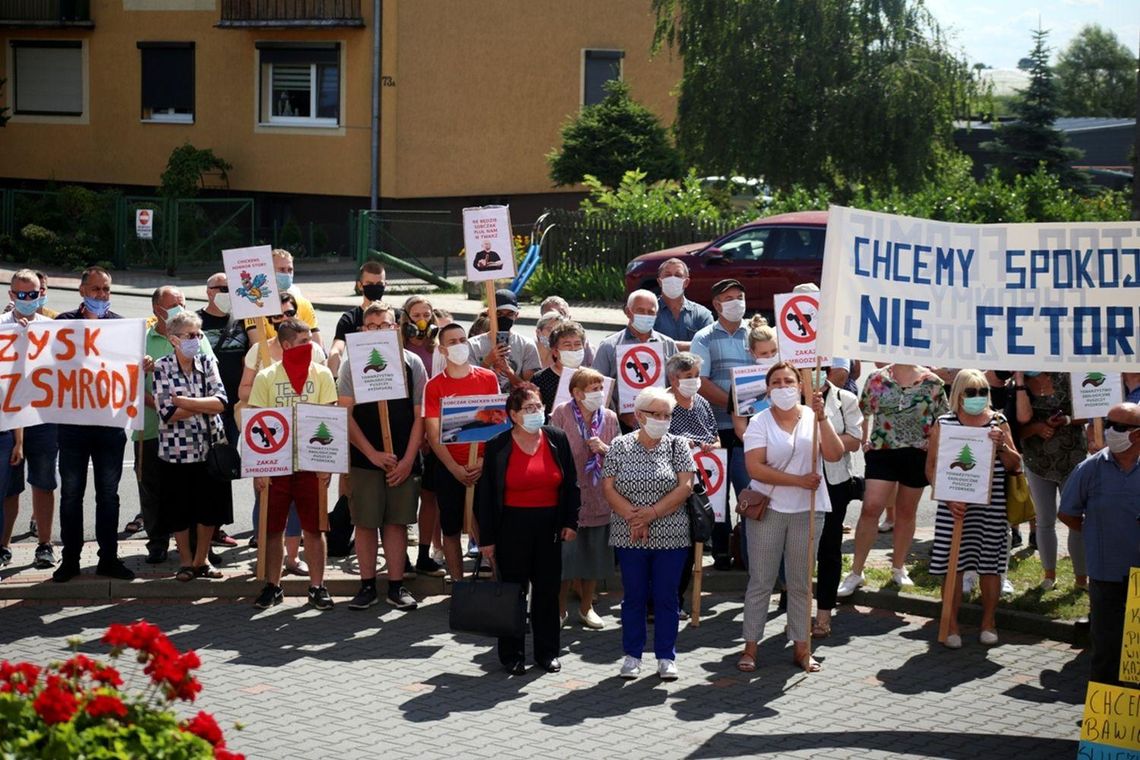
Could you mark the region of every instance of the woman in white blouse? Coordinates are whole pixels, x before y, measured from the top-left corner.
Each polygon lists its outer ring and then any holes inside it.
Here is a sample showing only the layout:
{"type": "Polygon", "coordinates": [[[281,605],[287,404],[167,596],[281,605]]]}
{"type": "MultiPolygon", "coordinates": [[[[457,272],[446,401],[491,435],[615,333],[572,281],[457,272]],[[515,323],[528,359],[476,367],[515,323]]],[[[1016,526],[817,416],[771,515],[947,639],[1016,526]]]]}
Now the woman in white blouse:
{"type": "MultiPolygon", "coordinates": [[[[808,672],[819,671],[819,663],[810,655],[808,622],[811,584],[808,557],[815,557],[816,547],[830,503],[820,461],[813,462],[813,432],[818,424],[818,441],[824,461],[835,462],[842,458],[845,447],[825,414],[822,394],[813,393],[811,407],[802,405],[800,379],[796,369],[784,361],[772,366],[767,375],[768,398],[772,406],[753,417],[743,438],[747,469],[753,481],[748,490],[768,497],[768,503],[741,508],[743,516],[752,521],[746,528],[750,576],[745,597],[743,630],[745,645],[737,666],[743,672],[755,671],[758,640],[763,636],[768,604],[779,570],[781,557],[787,557],[785,570],[788,598],[788,635],[794,643],[793,662],[808,672]],[[814,532],[809,536],[809,517],[814,493],[814,532]]],[[[744,500],[745,505],[755,503],[755,498],[744,500]]]]}

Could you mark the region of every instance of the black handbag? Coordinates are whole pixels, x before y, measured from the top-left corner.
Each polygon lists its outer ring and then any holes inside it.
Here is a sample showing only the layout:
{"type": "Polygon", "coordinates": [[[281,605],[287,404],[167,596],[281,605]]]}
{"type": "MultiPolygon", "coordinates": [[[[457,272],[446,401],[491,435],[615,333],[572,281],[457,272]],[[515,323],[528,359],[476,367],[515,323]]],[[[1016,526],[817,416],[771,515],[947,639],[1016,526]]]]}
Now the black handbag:
{"type": "MultiPolygon", "coordinates": [[[[219,443],[213,443],[214,433],[213,414],[205,414],[206,421],[207,443],[208,448],[205,461],[208,475],[218,480],[229,481],[241,479],[242,475],[241,457],[237,448],[225,440],[219,443]]],[[[205,393],[205,373],[201,372],[203,387],[205,393]]]]}
{"type": "Polygon", "coordinates": [[[449,629],[455,632],[502,638],[524,638],[526,627],[526,600],[525,589],[522,584],[497,580],[479,580],[478,576],[483,560],[481,555],[477,560],[471,580],[458,581],[453,584],[449,612],[449,629]]]}
{"type": "Polygon", "coordinates": [[[689,518],[690,539],[693,544],[706,542],[711,539],[714,522],[714,513],[703,481],[699,473],[694,473],[693,489],[686,501],[686,507],[689,518]]]}

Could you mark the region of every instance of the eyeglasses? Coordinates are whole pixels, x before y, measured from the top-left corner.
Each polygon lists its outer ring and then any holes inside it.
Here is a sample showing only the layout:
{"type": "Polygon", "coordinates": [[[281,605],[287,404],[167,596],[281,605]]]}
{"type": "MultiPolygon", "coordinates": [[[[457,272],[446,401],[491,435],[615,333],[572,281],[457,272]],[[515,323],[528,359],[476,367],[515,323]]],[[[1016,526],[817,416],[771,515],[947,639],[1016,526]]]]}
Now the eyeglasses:
{"type": "Polygon", "coordinates": [[[200,332],[194,332],[192,333],[185,333],[176,335],[181,339],[201,339],[204,335],[200,332]]]}
{"type": "Polygon", "coordinates": [[[40,295],[40,291],[36,290],[30,291],[13,291],[17,301],[29,301],[36,300],[40,295]]]}
{"type": "Polygon", "coordinates": [[[1106,426],[1114,431],[1126,433],[1135,430],[1140,429],[1140,424],[1134,424],[1122,422],[1117,422],[1110,420],[1106,420],[1106,426]]]}
{"type": "Polygon", "coordinates": [[[294,318],[297,314],[297,310],[287,310],[282,312],[281,318],[294,318]]]}
{"type": "Polygon", "coordinates": [[[228,293],[229,289],[227,285],[218,285],[216,286],[208,286],[207,289],[210,290],[216,290],[224,293],[228,293]]]}
{"type": "Polygon", "coordinates": [[[656,412],[645,410],[644,412],[647,416],[657,420],[664,421],[671,420],[672,416],[672,412],[656,412]]]}
{"type": "Polygon", "coordinates": [[[989,397],[990,393],[990,389],[986,387],[977,388],[973,387],[963,389],[963,396],[968,398],[981,397],[989,397]]]}
{"type": "Polygon", "coordinates": [[[366,324],[362,327],[364,331],[372,331],[396,329],[397,325],[392,322],[384,322],[386,323],[374,324],[366,324]]]}
{"type": "Polygon", "coordinates": [[[531,413],[540,412],[544,411],[544,406],[540,403],[535,404],[528,404],[521,407],[520,411],[527,413],[531,413]]]}

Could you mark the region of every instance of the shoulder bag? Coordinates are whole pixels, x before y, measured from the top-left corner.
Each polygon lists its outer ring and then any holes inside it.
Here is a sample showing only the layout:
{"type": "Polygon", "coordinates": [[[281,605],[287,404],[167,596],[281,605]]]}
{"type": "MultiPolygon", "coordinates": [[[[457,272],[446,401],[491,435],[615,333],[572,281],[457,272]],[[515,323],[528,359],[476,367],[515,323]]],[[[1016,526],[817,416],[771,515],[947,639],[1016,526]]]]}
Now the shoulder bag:
{"type": "MultiPolygon", "coordinates": [[[[1035,507],[1030,494],[1027,478],[1023,470],[1019,470],[1015,472],[1007,472],[1005,478],[1006,513],[1008,522],[1012,527],[1035,518],[1035,507]]],[[[1007,422],[1007,418],[999,411],[990,422],[991,426],[999,426],[1007,422]]]]}
{"type": "MultiPolygon", "coordinates": [[[[748,519],[759,520],[763,517],[769,505],[776,486],[773,484],[767,495],[749,487],[739,494],[736,509],[737,513],[748,519]]],[[[793,447],[788,459],[782,467],[772,467],[781,471],[789,466],[794,457],[798,437],[796,433],[800,421],[797,421],[796,427],[793,431],[793,447]]]]}
{"type": "Polygon", "coordinates": [[[692,490],[686,501],[686,508],[688,513],[690,538],[693,544],[706,542],[711,539],[714,522],[714,515],[700,471],[694,473],[692,490]]]}
{"type": "MultiPolygon", "coordinates": [[[[207,442],[206,467],[208,474],[213,478],[224,481],[229,481],[241,479],[242,475],[240,454],[237,448],[227,441],[223,432],[223,441],[219,443],[214,443],[214,414],[205,414],[207,442]]],[[[203,385],[203,394],[206,394],[206,382],[204,372],[200,372],[203,385]]]]}
{"type": "Polygon", "coordinates": [[[521,639],[525,636],[526,624],[526,595],[522,584],[498,580],[498,569],[495,570],[496,579],[479,581],[478,574],[484,560],[480,554],[470,580],[458,581],[453,584],[449,612],[449,627],[451,631],[492,637],[521,639]]]}

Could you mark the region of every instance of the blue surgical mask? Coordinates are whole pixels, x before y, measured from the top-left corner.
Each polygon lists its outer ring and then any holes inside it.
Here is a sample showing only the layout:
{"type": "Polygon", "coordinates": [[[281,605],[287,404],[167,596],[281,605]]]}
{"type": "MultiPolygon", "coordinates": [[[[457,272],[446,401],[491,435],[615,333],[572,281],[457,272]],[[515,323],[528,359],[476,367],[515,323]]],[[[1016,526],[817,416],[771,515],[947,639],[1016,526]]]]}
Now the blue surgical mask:
{"type": "Polygon", "coordinates": [[[521,424],[526,431],[531,433],[535,433],[541,428],[545,421],[545,416],[542,411],[524,413],[521,424]]]}
{"type": "Polygon", "coordinates": [[[293,285],[293,274],[288,273],[276,272],[276,282],[278,287],[282,292],[287,290],[293,285]]]}
{"type": "Polygon", "coordinates": [[[974,415],[980,414],[987,409],[989,405],[989,401],[988,397],[967,397],[962,400],[962,408],[967,414],[974,415]]]}
{"type": "Polygon", "coordinates": [[[13,302],[16,312],[23,316],[28,317],[34,315],[39,307],[41,307],[43,299],[41,298],[29,301],[25,301],[17,300],[13,302]]]}
{"type": "Polygon", "coordinates": [[[176,305],[166,310],[166,316],[164,320],[164,324],[167,324],[177,315],[184,312],[186,310],[180,305],[176,305]]]}
{"type": "Polygon", "coordinates": [[[110,310],[110,301],[96,299],[89,297],[83,297],[84,308],[95,316],[95,318],[101,318],[110,310]]]}
{"type": "Polygon", "coordinates": [[[187,338],[181,340],[178,347],[179,352],[186,358],[192,358],[198,354],[200,350],[200,339],[196,338],[187,338]]]}
{"type": "Polygon", "coordinates": [[[635,314],[632,319],[632,325],[636,332],[643,334],[648,334],[653,330],[656,319],[656,315],[635,314]]]}

